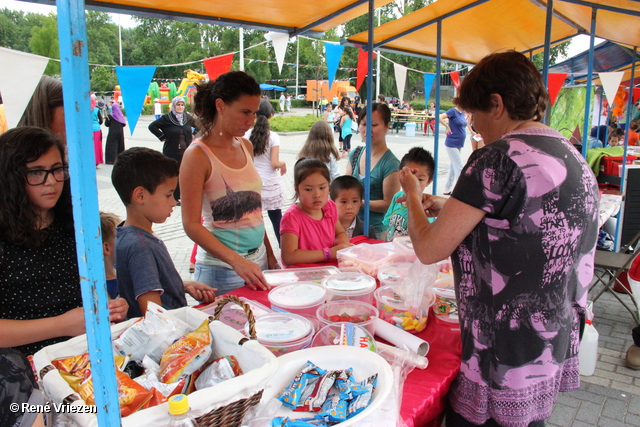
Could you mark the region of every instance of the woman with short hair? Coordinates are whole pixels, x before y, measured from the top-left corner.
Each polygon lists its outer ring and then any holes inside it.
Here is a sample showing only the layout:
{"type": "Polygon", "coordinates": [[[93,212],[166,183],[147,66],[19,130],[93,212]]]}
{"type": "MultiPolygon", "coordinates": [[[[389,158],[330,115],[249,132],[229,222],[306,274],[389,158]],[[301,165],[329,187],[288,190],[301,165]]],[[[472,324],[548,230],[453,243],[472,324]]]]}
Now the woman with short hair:
{"type": "Polygon", "coordinates": [[[472,123],[488,145],[473,152],[463,170],[450,198],[422,194],[417,178],[406,166],[399,174],[409,211],[409,234],[419,260],[428,265],[451,256],[458,307],[462,344],[461,370],[449,393],[451,408],[447,415],[447,426],[495,425],[508,426],[540,426],[551,415],[558,391],[570,391],[579,388],[579,339],[585,318],[585,305],[593,268],[596,239],[599,195],[596,179],[584,159],[561,134],[541,123],[549,98],[538,70],[523,54],[511,51],[489,55],[472,69],[461,84],[457,104],[472,115],[472,123]],[[435,222],[429,223],[427,216],[438,216],[435,222]]]}

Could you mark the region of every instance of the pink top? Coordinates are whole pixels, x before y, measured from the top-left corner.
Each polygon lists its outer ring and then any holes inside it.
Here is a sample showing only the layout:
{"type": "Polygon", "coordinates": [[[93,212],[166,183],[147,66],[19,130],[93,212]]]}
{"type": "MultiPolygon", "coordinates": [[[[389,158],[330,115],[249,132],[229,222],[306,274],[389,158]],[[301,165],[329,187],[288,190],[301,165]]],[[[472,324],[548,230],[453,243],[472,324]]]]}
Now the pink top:
{"type": "Polygon", "coordinates": [[[299,249],[308,250],[321,250],[326,247],[330,247],[334,246],[335,238],[335,224],[338,220],[337,208],[333,200],[330,200],[322,207],[323,217],[320,221],[312,218],[306,213],[295,203],[286,211],[282,218],[281,222],[280,233],[291,233],[296,235],[299,240],[299,249]]]}

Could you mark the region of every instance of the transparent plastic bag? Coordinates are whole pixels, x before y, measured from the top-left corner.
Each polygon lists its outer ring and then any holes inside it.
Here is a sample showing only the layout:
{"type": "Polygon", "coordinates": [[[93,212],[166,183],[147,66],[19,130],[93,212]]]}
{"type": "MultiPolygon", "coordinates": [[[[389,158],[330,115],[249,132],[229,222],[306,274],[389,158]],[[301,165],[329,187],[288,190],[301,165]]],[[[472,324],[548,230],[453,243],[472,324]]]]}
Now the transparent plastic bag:
{"type": "Polygon", "coordinates": [[[439,268],[437,264],[433,264],[427,265],[423,264],[417,259],[410,268],[407,275],[401,284],[394,288],[395,292],[408,304],[410,312],[417,313],[422,308],[425,290],[429,289],[433,287],[438,276],[439,268]]]}

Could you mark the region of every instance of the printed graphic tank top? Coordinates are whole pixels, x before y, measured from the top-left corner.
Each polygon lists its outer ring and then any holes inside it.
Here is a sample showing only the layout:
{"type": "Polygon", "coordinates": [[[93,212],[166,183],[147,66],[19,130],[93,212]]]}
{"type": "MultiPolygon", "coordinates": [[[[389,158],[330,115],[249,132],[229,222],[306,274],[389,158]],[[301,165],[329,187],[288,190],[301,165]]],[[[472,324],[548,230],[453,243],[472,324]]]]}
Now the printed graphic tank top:
{"type": "MultiPolygon", "coordinates": [[[[247,160],[246,165],[238,169],[233,169],[223,164],[203,142],[198,140],[193,143],[202,148],[210,162],[212,171],[208,180],[204,182],[203,193],[202,214],[204,218],[204,226],[223,244],[239,254],[246,254],[262,245],[264,238],[264,227],[261,204],[262,180],[254,166],[251,156],[246,149],[244,143],[239,142],[247,160]]],[[[198,262],[205,264],[218,264],[219,260],[199,247],[197,257],[198,262]]]]}

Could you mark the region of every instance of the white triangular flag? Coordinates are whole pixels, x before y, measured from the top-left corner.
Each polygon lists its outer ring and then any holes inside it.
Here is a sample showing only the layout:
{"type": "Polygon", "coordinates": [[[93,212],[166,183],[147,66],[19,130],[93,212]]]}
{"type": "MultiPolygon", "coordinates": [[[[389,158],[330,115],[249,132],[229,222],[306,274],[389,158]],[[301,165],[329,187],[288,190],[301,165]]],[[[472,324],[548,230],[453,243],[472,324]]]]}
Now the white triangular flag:
{"type": "Polygon", "coordinates": [[[406,77],[408,68],[399,64],[394,63],[395,76],[398,94],[398,98],[399,98],[401,102],[404,101],[404,90],[406,81],[406,77]]]}
{"type": "Polygon", "coordinates": [[[287,33],[269,32],[265,34],[265,38],[271,41],[274,49],[277,63],[280,74],[283,65],[287,47],[289,40],[289,36],[287,33]]]}
{"type": "Polygon", "coordinates": [[[16,127],[39,82],[48,63],[49,59],[41,56],[14,50],[4,48],[0,48],[0,69],[0,91],[3,101],[8,128],[16,127]]]}
{"type": "Polygon", "coordinates": [[[610,106],[613,107],[612,103],[615,98],[619,86],[621,82],[625,72],[599,72],[598,75],[602,83],[605,94],[610,106]]]}

